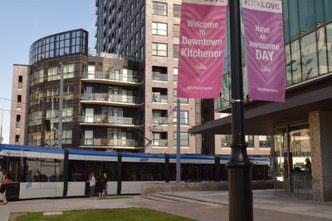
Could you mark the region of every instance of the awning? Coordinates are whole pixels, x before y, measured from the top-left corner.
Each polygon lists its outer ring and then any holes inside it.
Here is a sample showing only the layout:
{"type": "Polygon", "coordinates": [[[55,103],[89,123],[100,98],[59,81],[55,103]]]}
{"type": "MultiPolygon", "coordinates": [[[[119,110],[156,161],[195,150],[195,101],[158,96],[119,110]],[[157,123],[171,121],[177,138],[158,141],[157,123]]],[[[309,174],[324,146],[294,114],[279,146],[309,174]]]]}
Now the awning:
{"type": "MultiPolygon", "coordinates": [[[[246,104],[244,116],[245,120],[244,125],[244,133],[250,135],[266,135],[273,134],[273,128],[294,122],[308,121],[308,113],[315,110],[328,111],[332,111],[332,75],[330,75],[304,83],[300,85],[296,85],[287,89],[286,98],[285,103],[259,102],[257,101],[246,104]]],[[[189,133],[194,134],[231,134],[231,116],[207,122],[189,129],[189,133]]]]}

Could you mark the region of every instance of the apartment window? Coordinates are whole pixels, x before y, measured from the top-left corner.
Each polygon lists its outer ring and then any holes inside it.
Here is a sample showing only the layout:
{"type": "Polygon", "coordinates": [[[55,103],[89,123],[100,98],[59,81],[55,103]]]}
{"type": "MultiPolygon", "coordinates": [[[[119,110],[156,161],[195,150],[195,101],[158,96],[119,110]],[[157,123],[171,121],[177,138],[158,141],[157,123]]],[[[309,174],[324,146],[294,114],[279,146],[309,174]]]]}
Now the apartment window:
{"type": "Polygon", "coordinates": [[[68,65],[64,65],[63,67],[64,79],[67,78],[73,78],[74,76],[74,64],[70,64],[68,65]]]}
{"type": "Polygon", "coordinates": [[[180,18],[181,14],[181,5],[173,4],[173,17],[180,18]]]}
{"type": "Polygon", "coordinates": [[[62,143],[65,144],[72,144],[72,130],[64,130],[62,136],[62,143]]]}
{"type": "Polygon", "coordinates": [[[152,22],[152,34],[155,35],[167,36],[167,23],[156,22],[152,22]]]}
{"type": "Polygon", "coordinates": [[[22,95],[17,95],[17,108],[21,108],[22,106],[22,95]]]}
{"type": "MultiPolygon", "coordinates": [[[[180,146],[183,147],[188,147],[189,145],[189,138],[188,133],[182,133],[181,131],[180,136],[180,146]]],[[[175,131],[173,134],[173,144],[175,148],[177,144],[177,134],[175,131]]]]}
{"type": "Polygon", "coordinates": [[[52,81],[60,79],[60,75],[57,73],[59,73],[58,71],[58,67],[52,67],[48,68],[48,81],[52,81]]]}
{"type": "MultiPolygon", "coordinates": [[[[189,123],[189,115],[188,111],[180,111],[180,124],[184,125],[188,125],[189,123]]],[[[177,114],[178,113],[174,112],[174,115],[173,122],[175,126],[177,122],[177,114]]]]}
{"type": "Polygon", "coordinates": [[[142,45],[140,49],[140,53],[141,61],[144,57],[144,48],[142,45]]]}
{"type": "Polygon", "coordinates": [[[178,58],[179,54],[179,45],[173,44],[173,58],[178,58]]]}
{"type": "Polygon", "coordinates": [[[167,72],[167,67],[165,67],[153,66],[152,68],[153,80],[160,81],[168,81],[167,72]]]}
{"type": "Polygon", "coordinates": [[[69,122],[73,120],[72,117],[73,119],[73,107],[66,107],[68,108],[64,108],[63,111],[63,122],[69,122]]]}
{"type": "Polygon", "coordinates": [[[161,43],[153,43],[152,46],[152,55],[156,56],[167,57],[167,44],[161,43]]]}
{"type": "Polygon", "coordinates": [[[166,147],[168,146],[167,137],[167,132],[153,132],[152,135],[152,146],[157,146],[166,147]]]}
{"type": "Polygon", "coordinates": [[[43,80],[44,74],[44,70],[40,70],[35,72],[34,72],[31,77],[31,86],[36,85],[34,84],[42,83],[44,79],[43,80]]]}
{"type": "Polygon", "coordinates": [[[177,82],[178,78],[178,68],[173,68],[173,82],[177,82]]]}
{"type": "Polygon", "coordinates": [[[173,37],[179,38],[177,37],[179,37],[180,29],[180,25],[178,24],[173,24],[173,37]]]}
{"type": "Polygon", "coordinates": [[[46,111],[46,119],[49,119],[53,122],[58,122],[58,110],[54,109],[50,109],[46,111]]]}
{"type": "Polygon", "coordinates": [[[21,115],[16,115],[16,127],[17,129],[20,128],[21,115]]]}
{"type": "Polygon", "coordinates": [[[143,39],[144,37],[144,26],[141,26],[140,31],[140,39],[143,39]]]}
{"type": "Polygon", "coordinates": [[[167,3],[153,2],[153,13],[154,15],[158,15],[167,16],[167,3]]]}
{"type": "Polygon", "coordinates": [[[22,89],[23,80],[23,76],[18,76],[18,89],[22,89]]]}
{"type": "Polygon", "coordinates": [[[19,140],[20,136],[19,135],[15,135],[15,144],[18,145],[19,144],[19,140]]]}

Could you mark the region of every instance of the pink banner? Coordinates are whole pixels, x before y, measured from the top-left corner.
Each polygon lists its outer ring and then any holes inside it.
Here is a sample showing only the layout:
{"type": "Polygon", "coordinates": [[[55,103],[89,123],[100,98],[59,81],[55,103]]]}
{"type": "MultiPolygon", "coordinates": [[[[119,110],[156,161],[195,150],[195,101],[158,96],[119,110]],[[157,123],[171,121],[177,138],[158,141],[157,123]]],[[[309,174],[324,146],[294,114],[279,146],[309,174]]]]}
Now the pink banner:
{"type": "Polygon", "coordinates": [[[216,1],[206,0],[182,0],[182,6],[180,28],[180,35],[178,77],[178,89],[177,96],[185,98],[215,98],[220,95],[221,81],[224,59],[226,20],[226,14],[227,0],[220,0],[216,1]]]}
{"type": "Polygon", "coordinates": [[[285,66],[284,43],[283,28],[282,5],[282,0],[243,0],[243,10],[244,26],[246,46],[246,63],[248,78],[248,90],[249,98],[253,100],[258,100],[280,102],[285,102],[285,66]]]}

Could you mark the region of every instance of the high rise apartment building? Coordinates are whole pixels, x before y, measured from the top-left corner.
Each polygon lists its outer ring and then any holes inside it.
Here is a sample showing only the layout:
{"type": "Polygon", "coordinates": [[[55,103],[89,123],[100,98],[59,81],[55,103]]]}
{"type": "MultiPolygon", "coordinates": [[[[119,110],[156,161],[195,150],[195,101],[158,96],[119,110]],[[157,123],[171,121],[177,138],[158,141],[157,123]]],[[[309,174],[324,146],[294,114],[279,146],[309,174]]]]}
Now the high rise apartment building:
{"type": "Polygon", "coordinates": [[[28,89],[29,75],[30,68],[29,65],[14,64],[13,66],[12,87],[11,109],[10,132],[10,138],[9,142],[12,144],[16,144],[23,145],[27,135],[26,125],[27,105],[28,104],[27,95],[29,91],[28,89]]]}
{"type": "MultiPolygon", "coordinates": [[[[175,153],[176,141],[176,105],[178,62],[180,11],[181,9],[181,1],[177,0],[169,1],[163,0],[159,1],[127,0],[118,1],[114,0],[96,0],[96,7],[97,20],[96,22],[97,30],[96,34],[97,40],[96,46],[97,52],[106,52],[119,54],[124,57],[141,63],[144,67],[144,117],[144,129],[146,152],[153,153],[175,153]],[[151,145],[148,145],[150,139],[152,141],[151,145]]],[[[201,101],[192,99],[181,99],[181,153],[201,153],[201,135],[191,136],[188,133],[188,129],[193,126],[201,123],[201,101]]]]}

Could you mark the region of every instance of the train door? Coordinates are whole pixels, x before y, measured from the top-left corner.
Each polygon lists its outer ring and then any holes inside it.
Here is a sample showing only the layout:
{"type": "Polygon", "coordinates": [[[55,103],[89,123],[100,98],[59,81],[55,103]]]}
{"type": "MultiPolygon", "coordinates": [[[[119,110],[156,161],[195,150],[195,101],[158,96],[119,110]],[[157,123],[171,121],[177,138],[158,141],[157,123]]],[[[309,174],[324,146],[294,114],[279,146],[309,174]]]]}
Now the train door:
{"type": "Polygon", "coordinates": [[[17,200],[19,197],[19,189],[21,177],[21,172],[20,165],[21,159],[16,157],[6,157],[2,160],[5,162],[2,162],[2,168],[6,169],[8,172],[8,178],[13,182],[8,186],[6,194],[8,199],[11,200],[17,200]]]}

